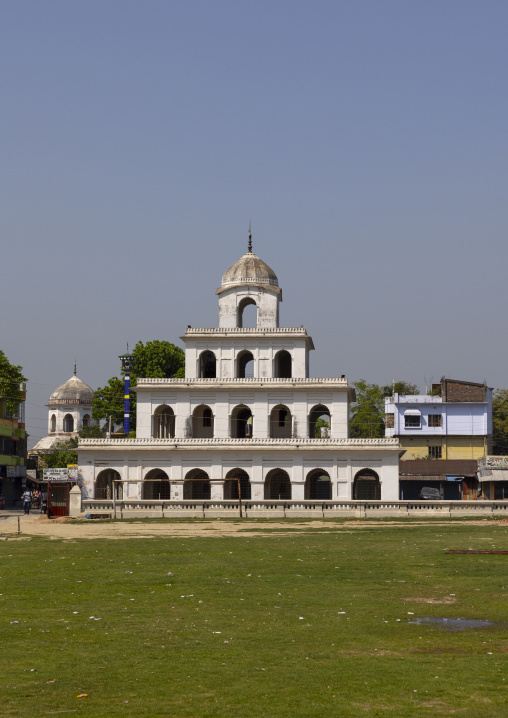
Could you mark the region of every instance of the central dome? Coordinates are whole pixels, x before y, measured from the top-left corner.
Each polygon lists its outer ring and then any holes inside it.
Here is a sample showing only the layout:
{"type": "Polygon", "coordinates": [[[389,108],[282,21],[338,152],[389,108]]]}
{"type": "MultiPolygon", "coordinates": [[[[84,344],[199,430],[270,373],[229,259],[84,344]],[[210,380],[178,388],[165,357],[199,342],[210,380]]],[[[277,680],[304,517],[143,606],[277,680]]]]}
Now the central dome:
{"type": "Polygon", "coordinates": [[[267,284],[278,287],[278,280],[274,271],[262,260],[258,256],[251,252],[247,252],[240,259],[227,269],[222,278],[221,286],[224,287],[246,283],[267,284]]]}
{"type": "Polygon", "coordinates": [[[60,386],[50,395],[49,405],[62,404],[81,404],[90,405],[95,392],[75,375],[60,386]]]}

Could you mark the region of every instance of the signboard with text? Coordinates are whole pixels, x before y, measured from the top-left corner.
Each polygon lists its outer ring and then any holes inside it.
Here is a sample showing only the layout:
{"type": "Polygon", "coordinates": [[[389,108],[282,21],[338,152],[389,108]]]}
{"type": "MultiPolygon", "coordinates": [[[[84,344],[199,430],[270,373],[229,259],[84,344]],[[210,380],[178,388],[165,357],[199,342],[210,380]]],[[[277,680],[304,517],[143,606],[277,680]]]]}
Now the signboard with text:
{"type": "Polygon", "coordinates": [[[77,481],[77,472],[72,471],[67,468],[52,468],[48,469],[43,469],[43,481],[48,482],[62,482],[77,481]]]}

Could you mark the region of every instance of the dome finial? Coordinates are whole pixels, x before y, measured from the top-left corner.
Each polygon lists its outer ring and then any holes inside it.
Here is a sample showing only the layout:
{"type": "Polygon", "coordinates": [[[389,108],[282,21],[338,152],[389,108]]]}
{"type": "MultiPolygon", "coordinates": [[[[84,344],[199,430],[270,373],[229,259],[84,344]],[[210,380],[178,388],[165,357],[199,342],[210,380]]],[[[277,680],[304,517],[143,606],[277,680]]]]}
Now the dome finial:
{"type": "Polygon", "coordinates": [[[74,367],[74,376],[77,376],[77,363],[75,358],[74,367]]]}
{"type": "Polygon", "coordinates": [[[248,249],[248,253],[252,253],[252,240],[251,225],[251,221],[249,221],[249,236],[248,249]]]}

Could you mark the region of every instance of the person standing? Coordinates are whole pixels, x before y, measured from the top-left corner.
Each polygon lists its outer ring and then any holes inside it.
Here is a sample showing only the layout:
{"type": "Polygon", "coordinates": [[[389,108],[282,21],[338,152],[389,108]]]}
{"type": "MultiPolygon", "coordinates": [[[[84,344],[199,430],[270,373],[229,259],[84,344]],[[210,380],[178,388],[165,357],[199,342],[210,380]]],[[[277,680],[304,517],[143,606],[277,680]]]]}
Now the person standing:
{"type": "Polygon", "coordinates": [[[31,500],[31,492],[27,489],[26,489],[22,496],[24,512],[25,514],[29,514],[30,510],[31,500]]]}

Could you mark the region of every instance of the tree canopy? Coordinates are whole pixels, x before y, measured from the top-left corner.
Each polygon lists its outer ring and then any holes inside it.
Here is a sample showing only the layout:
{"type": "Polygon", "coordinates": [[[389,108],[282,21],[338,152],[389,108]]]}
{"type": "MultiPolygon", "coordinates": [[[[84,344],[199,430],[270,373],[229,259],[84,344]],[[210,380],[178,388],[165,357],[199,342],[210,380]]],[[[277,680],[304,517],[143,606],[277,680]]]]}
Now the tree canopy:
{"type": "Polygon", "coordinates": [[[356,394],[356,402],[351,404],[350,425],[350,436],[353,438],[379,438],[384,437],[384,397],[383,388],[376,384],[370,384],[364,380],[360,380],[354,383],[356,394]]]}
{"type": "MultiPolygon", "coordinates": [[[[185,355],[182,349],[167,341],[154,340],[145,343],[139,341],[133,350],[134,360],[134,368],[131,374],[131,386],[135,386],[138,377],[151,378],[161,378],[184,377],[185,355]]],[[[98,420],[107,420],[111,415],[113,424],[117,426],[123,426],[124,408],[124,384],[123,379],[116,377],[111,377],[105,386],[97,389],[92,400],[92,417],[98,420]]],[[[136,424],[136,393],[132,392],[130,399],[130,430],[134,432],[136,424]]]]}
{"type": "Polygon", "coordinates": [[[22,372],[22,367],[10,363],[4,352],[0,348],[0,403],[4,404],[6,412],[11,415],[16,415],[19,404],[22,398],[20,388],[20,383],[27,381],[22,372]]]}
{"type": "Polygon", "coordinates": [[[493,392],[492,407],[493,429],[493,454],[505,455],[508,454],[508,389],[497,389],[493,392]]]}
{"type": "MultiPolygon", "coordinates": [[[[59,442],[51,452],[40,454],[41,462],[47,468],[66,468],[68,465],[77,464],[78,460],[77,450],[78,444],[78,437],[70,437],[68,440],[59,442]]],[[[78,433],[79,438],[103,438],[106,432],[98,425],[84,426],[78,433]]]]}

